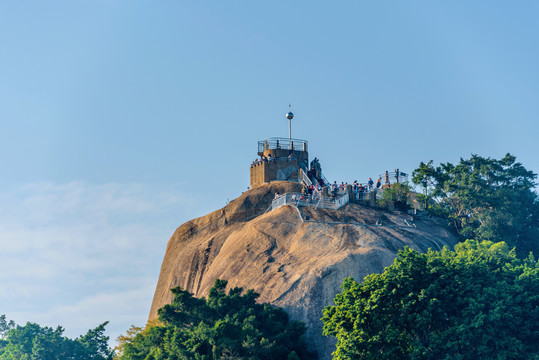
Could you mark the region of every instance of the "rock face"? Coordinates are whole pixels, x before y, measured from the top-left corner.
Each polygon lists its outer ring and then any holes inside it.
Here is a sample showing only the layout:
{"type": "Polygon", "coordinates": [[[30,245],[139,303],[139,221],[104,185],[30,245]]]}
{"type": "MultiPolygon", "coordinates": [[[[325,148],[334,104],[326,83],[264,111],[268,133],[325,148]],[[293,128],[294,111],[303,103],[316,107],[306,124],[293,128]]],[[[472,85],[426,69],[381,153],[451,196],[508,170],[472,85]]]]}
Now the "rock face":
{"type": "Polygon", "coordinates": [[[452,247],[456,242],[456,237],[437,220],[422,218],[349,204],[338,210],[317,209],[305,207],[299,208],[287,206],[267,212],[275,193],[295,192],[300,190],[300,184],[287,182],[272,182],[252,189],[230,203],[224,208],[184,224],[175,231],[168,243],[150,313],[149,320],[156,318],[158,309],[172,300],[170,288],[178,285],[199,297],[207,295],[216,278],[226,279],[230,287],[240,286],[246,289],[253,289],[261,294],[259,301],[272,303],[285,309],[292,319],[304,321],[308,328],[306,336],[310,346],[318,352],[320,360],[330,359],[335,343],[334,339],[322,337],[322,313],[324,306],[333,305],[333,299],[340,289],[343,279],[349,276],[361,281],[367,274],[383,272],[384,267],[390,265],[399,250],[406,246],[423,252],[430,248],[438,250],[445,246],[452,247]]]}

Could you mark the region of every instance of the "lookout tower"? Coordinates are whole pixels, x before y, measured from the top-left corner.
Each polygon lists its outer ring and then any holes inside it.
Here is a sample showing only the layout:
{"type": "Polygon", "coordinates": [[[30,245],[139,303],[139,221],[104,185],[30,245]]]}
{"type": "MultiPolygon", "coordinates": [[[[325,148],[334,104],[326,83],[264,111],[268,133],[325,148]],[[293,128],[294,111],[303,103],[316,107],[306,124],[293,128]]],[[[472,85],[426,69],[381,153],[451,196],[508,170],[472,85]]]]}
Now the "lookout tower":
{"type": "Polygon", "coordinates": [[[273,137],[258,142],[258,154],[261,160],[257,160],[251,165],[250,174],[250,182],[251,188],[266,182],[278,180],[301,182],[303,173],[306,173],[308,168],[308,143],[306,140],[286,138],[279,138],[273,137]]]}
{"type": "Polygon", "coordinates": [[[260,160],[257,159],[251,166],[250,173],[250,186],[253,187],[263,183],[278,180],[301,182],[308,171],[309,162],[308,151],[308,142],[305,140],[291,138],[291,121],[294,116],[289,107],[289,112],[285,115],[289,123],[289,138],[283,138],[273,137],[258,142],[258,153],[260,160]]]}

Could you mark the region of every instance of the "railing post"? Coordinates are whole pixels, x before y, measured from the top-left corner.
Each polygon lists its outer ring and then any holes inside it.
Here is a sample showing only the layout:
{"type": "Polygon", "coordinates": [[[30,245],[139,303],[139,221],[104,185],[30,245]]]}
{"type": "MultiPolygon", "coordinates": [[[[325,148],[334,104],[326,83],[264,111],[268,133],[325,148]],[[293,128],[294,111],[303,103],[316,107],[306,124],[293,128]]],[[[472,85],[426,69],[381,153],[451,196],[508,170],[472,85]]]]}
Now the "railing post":
{"type": "Polygon", "coordinates": [[[374,190],[370,192],[369,197],[369,204],[371,207],[375,207],[376,205],[376,190],[374,190]]]}

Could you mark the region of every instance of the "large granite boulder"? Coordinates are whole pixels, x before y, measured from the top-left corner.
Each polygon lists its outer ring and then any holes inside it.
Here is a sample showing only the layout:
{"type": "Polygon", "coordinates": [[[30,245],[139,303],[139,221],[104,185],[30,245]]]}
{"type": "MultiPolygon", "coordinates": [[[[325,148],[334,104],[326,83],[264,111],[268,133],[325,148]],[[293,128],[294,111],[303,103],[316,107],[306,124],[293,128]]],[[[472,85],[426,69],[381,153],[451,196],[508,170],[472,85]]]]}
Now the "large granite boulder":
{"type": "Polygon", "coordinates": [[[260,301],[283,307],[293,319],[304,321],[308,328],[306,336],[310,346],[318,352],[320,359],[330,359],[335,343],[334,339],[322,337],[322,312],[324,307],[333,304],[333,299],[339,291],[343,279],[349,275],[360,281],[368,274],[382,272],[386,266],[390,265],[399,250],[406,246],[423,252],[430,248],[438,250],[445,246],[453,247],[457,239],[440,220],[414,217],[404,214],[349,204],[338,210],[317,209],[306,207],[285,206],[275,210],[269,210],[275,192],[283,193],[300,191],[300,184],[288,182],[272,182],[249,190],[220,210],[186,223],[179,227],[169,240],[149,316],[150,320],[157,317],[157,310],[172,300],[170,288],[178,285],[200,297],[207,295],[216,278],[226,279],[230,287],[240,286],[246,289],[253,289],[261,294],[260,301]]]}

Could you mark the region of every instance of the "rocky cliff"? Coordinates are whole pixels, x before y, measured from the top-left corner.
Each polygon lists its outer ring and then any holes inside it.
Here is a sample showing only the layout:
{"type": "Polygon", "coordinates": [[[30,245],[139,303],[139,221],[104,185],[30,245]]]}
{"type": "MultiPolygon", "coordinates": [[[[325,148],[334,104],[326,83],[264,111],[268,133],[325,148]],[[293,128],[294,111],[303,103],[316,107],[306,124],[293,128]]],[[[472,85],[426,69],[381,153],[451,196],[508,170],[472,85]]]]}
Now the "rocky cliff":
{"type": "Polygon", "coordinates": [[[172,300],[169,289],[178,285],[198,296],[206,296],[216,278],[227,279],[230,287],[240,286],[246,289],[254,288],[261,295],[259,300],[283,307],[293,319],[304,321],[308,328],[307,336],[309,344],[317,351],[321,359],[330,359],[334,346],[333,339],[323,337],[321,317],[324,306],[332,305],[343,279],[349,275],[360,281],[368,274],[382,272],[385,267],[391,264],[399,249],[407,246],[423,252],[430,248],[438,250],[445,246],[453,247],[457,239],[440,221],[373,209],[351,203],[338,210],[317,209],[304,207],[299,209],[289,206],[266,212],[276,192],[283,193],[301,190],[299,184],[287,182],[272,182],[252,189],[219,210],[184,224],[175,231],[168,243],[150,313],[149,319],[156,318],[158,309],[172,300]]]}

